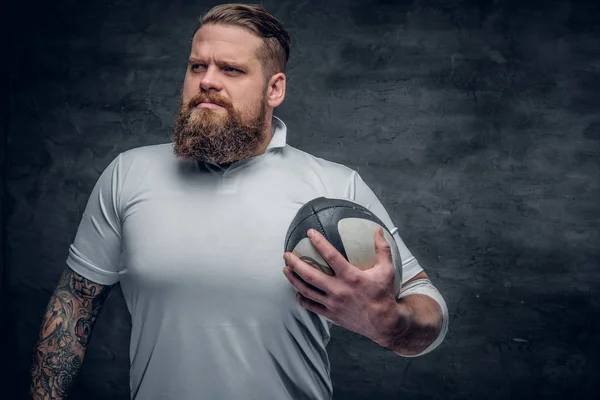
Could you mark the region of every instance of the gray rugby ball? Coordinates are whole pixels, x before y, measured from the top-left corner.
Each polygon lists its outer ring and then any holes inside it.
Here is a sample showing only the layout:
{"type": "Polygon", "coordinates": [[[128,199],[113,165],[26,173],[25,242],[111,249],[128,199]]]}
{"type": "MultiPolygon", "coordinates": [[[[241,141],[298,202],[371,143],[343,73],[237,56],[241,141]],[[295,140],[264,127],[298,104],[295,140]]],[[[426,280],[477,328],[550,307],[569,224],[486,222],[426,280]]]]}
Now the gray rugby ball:
{"type": "Polygon", "coordinates": [[[385,238],[390,245],[392,254],[392,260],[395,267],[395,277],[394,281],[397,296],[400,290],[402,281],[402,264],[400,254],[396,243],[392,235],[383,222],[368,209],[354,202],[348,200],[319,197],[308,202],[301,207],[291,222],[285,238],[285,252],[291,252],[310,265],[329,275],[334,275],[333,271],[317,250],[312,245],[307,235],[307,231],[312,228],[319,232],[354,266],[362,270],[369,269],[375,265],[375,232],[378,227],[382,227],[385,238]]]}

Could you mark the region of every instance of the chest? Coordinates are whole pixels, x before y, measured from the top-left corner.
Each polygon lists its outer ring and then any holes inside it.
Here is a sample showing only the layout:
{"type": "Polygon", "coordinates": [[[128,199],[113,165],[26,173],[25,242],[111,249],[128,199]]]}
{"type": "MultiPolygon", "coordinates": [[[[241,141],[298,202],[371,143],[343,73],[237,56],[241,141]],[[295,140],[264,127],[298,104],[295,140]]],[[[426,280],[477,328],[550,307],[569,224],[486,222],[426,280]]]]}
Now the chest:
{"type": "Polygon", "coordinates": [[[203,190],[180,190],[172,187],[142,191],[132,202],[123,221],[122,256],[124,293],[133,306],[138,298],[155,302],[177,304],[193,303],[196,311],[220,321],[228,316],[238,319],[242,309],[255,318],[266,321],[276,317],[286,309],[295,307],[294,289],[282,273],[285,264],[283,258],[285,236],[290,223],[305,202],[322,194],[310,186],[299,185],[287,190],[272,185],[246,190],[242,187],[234,194],[208,190],[204,184],[203,190]]]}

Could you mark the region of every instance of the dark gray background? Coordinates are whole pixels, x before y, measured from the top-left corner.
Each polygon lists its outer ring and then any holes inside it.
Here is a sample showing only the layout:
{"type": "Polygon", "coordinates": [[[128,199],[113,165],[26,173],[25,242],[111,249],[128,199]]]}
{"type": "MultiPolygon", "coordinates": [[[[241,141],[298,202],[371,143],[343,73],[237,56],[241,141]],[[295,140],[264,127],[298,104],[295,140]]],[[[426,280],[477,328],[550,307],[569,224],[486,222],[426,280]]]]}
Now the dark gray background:
{"type": "MultiPolygon", "coordinates": [[[[285,24],[293,40],[286,101],[275,112],[288,124],[290,145],[358,170],[386,207],[405,241],[446,298],[451,314],[450,332],[442,346],[428,356],[412,359],[398,357],[364,338],[334,327],[330,350],[336,399],[560,399],[594,395],[600,387],[599,206],[600,106],[600,31],[595,1],[310,1],[269,1],[262,3],[285,24]]],[[[10,67],[9,120],[3,113],[2,133],[8,144],[3,179],[3,285],[8,314],[2,321],[10,377],[11,399],[23,398],[28,384],[28,365],[45,306],[63,268],[87,198],[99,174],[120,151],[142,145],[168,142],[196,18],[218,2],[153,0],[46,1],[24,0],[12,4],[8,18],[11,24],[7,61],[10,67]]],[[[120,289],[114,289],[100,318],[81,373],[72,392],[71,399],[128,399],[128,345],[130,324],[120,289]]]]}

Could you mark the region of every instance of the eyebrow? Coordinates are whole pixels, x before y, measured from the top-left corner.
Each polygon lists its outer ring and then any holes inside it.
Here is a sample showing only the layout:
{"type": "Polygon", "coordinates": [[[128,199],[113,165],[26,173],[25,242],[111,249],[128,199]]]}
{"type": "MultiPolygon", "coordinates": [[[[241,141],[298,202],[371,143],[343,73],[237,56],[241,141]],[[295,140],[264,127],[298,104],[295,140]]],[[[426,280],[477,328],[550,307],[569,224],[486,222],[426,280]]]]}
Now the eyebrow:
{"type": "MultiPolygon", "coordinates": [[[[234,61],[228,60],[224,60],[220,61],[217,61],[216,64],[220,66],[222,66],[227,65],[227,66],[236,68],[241,69],[248,69],[248,66],[242,63],[234,61]]],[[[191,57],[190,57],[188,61],[188,65],[203,63],[203,61],[199,59],[191,57]]]]}

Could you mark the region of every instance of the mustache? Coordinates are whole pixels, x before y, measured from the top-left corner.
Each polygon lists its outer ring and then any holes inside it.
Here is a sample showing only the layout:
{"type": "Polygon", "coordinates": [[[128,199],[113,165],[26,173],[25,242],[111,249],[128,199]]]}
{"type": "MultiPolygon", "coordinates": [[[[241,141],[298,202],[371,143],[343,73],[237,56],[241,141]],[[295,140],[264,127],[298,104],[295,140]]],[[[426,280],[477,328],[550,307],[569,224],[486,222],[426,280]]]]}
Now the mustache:
{"type": "Polygon", "coordinates": [[[218,105],[228,109],[230,108],[230,103],[220,98],[207,94],[200,93],[191,98],[188,103],[188,108],[194,108],[203,101],[207,101],[218,105]]]}

